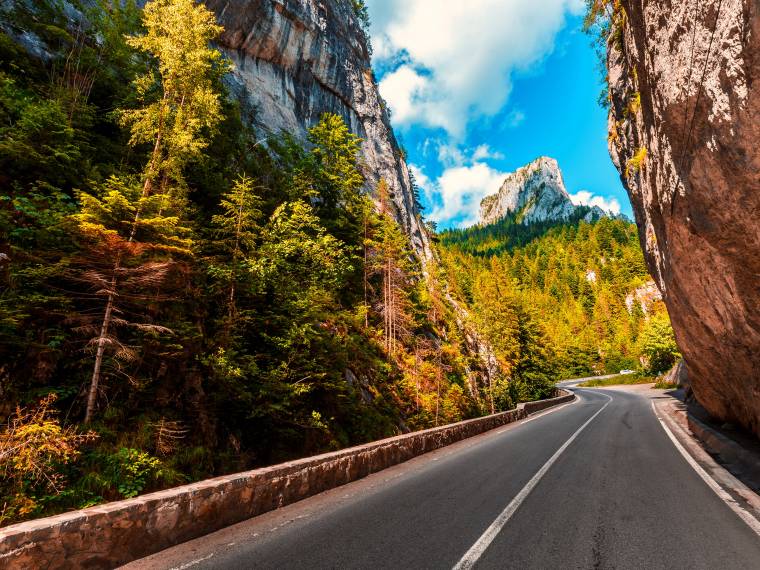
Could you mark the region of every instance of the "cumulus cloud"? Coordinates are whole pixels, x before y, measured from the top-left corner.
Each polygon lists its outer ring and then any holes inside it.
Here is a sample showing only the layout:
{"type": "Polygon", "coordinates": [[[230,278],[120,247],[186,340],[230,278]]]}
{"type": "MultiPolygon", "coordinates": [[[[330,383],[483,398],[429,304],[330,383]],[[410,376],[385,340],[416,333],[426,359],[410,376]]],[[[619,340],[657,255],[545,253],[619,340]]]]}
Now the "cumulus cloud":
{"type": "MultiPolygon", "coordinates": [[[[419,0],[368,0],[373,20],[372,34],[376,60],[381,65],[396,62],[397,67],[384,75],[380,84],[380,92],[392,108],[397,125],[416,124],[443,129],[454,138],[462,138],[471,120],[495,115],[503,109],[510,95],[512,71],[528,67],[552,51],[555,36],[562,27],[567,13],[579,13],[583,6],[582,0],[419,0]]],[[[517,111],[511,120],[518,123],[522,119],[517,111]]]]}
{"type": "Polygon", "coordinates": [[[467,148],[438,139],[433,139],[427,138],[422,145],[422,154],[426,157],[430,156],[432,151],[440,164],[446,167],[469,165],[488,160],[499,160],[505,158],[502,153],[493,149],[487,144],[481,144],[473,149],[467,148]]]}
{"type": "Polygon", "coordinates": [[[613,197],[606,198],[601,196],[595,195],[590,192],[585,190],[582,190],[574,194],[570,194],[571,201],[576,205],[597,206],[606,211],[616,214],[620,214],[621,210],[621,206],[618,200],[613,197]]]}
{"type": "Polygon", "coordinates": [[[412,167],[418,183],[426,195],[432,197],[433,207],[428,218],[436,222],[454,222],[461,227],[472,225],[478,221],[480,201],[487,195],[496,193],[505,178],[506,173],[501,172],[482,162],[476,162],[472,164],[446,168],[436,180],[432,180],[423,174],[420,168],[412,167]]]}
{"type": "Polygon", "coordinates": [[[492,150],[487,144],[481,144],[473,151],[472,158],[473,161],[477,161],[491,159],[499,160],[504,158],[503,154],[497,151],[492,150]]]}

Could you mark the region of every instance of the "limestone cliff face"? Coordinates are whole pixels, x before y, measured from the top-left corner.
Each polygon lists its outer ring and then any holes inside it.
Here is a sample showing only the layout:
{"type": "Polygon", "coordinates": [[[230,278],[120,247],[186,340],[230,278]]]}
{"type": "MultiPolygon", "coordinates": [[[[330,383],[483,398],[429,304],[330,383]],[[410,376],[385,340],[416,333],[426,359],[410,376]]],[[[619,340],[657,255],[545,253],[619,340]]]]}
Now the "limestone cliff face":
{"type": "MultiPolygon", "coordinates": [[[[252,108],[252,119],[261,130],[276,133],[283,131],[302,137],[325,111],[342,115],[353,132],[363,139],[362,158],[369,189],[374,190],[382,177],[388,184],[395,207],[397,220],[410,238],[413,248],[423,262],[432,260],[434,256],[428,233],[421,223],[414,202],[409,172],[394,135],[384,103],[380,97],[370,65],[370,56],[365,36],[355,15],[350,0],[203,0],[214,11],[225,30],[218,44],[234,63],[233,86],[237,96],[252,108]]],[[[471,391],[494,374],[490,347],[474,330],[460,304],[452,303],[469,350],[481,360],[481,370],[469,373],[471,391]]]]}
{"type": "Polygon", "coordinates": [[[610,151],[629,192],[649,268],[663,294],[688,371],[695,396],[708,411],[719,418],[740,423],[760,436],[760,4],[755,0],[672,0],[664,2],[621,0],[626,16],[621,38],[610,40],[608,59],[611,102],[610,121],[610,151]]]}
{"type": "Polygon", "coordinates": [[[388,183],[396,209],[397,219],[410,237],[415,251],[425,260],[432,256],[428,234],[421,225],[414,204],[409,173],[393,133],[385,106],[380,97],[371,68],[367,42],[349,0],[205,0],[206,4],[215,11],[225,30],[219,44],[235,65],[234,78],[239,96],[253,108],[253,116],[258,128],[275,133],[285,131],[302,138],[309,127],[319,120],[322,113],[331,112],[342,115],[354,133],[363,138],[362,153],[369,188],[374,189],[381,177],[388,183]]]}
{"type": "MultiPolygon", "coordinates": [[[[560,169],[556,160],[548,157],[540,157],[527,165],[508,175],[497,193],[483,199],[480,206],[480,225],[492,224],[509,215],[517,214],[522,223],[527,224],[535,222],[568,220],[577,210],[565,187],[560,169]]],[[[587,221],[600,218],[607,214],[595,205],[587,215],[587,221]]]]}

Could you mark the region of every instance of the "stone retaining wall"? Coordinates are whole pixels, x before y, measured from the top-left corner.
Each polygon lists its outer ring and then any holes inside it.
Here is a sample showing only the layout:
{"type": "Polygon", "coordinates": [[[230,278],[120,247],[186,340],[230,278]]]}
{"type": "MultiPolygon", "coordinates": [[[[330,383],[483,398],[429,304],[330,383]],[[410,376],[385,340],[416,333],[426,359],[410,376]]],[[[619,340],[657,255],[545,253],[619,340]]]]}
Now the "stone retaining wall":
{"type": "Polygon", "coordinates": [[[425,453],[524,418],[531,413],[573,400],[576,396],[560,389],[556,398],[519,405],[515,410],[394,437],[343,450],[231,475],[219,477],[134,498],[13,525],[0,530],[0,568],[47,568],[51,569],[112,568],[333,488],[343,485],[425,453]]]}

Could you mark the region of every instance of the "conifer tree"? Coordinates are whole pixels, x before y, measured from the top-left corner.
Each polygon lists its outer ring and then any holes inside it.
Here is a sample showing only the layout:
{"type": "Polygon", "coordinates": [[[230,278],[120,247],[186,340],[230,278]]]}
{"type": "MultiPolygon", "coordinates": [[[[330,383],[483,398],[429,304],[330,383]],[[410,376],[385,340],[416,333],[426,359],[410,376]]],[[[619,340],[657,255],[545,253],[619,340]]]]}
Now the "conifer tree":
{"type": "Polygon", "coordinates": [[[211,271],[215,277],[227,285],[227,307],[228,319],[227,328],[229,329],[237,313],[236,298],[238,281],[248,268],[260,238],[262,213],[260,209],[260,200],[254,191],[253,180],[242,174],[234,184],[230,191],[223,196],[221,202],[221,213],[212,216],[212,223],[215,227],[216,245],[220,246],[229,262],[225,264],[212,264],[211,271]]]}
{"type": "Polygon", "coordinates": [[[382,179],[378,185],[377,196],[379,211],[374,238],[374,258],[372,262],[375,271],[381,275],[383,292],[380,310],[383,317],[384,346],[389,359],[395,355],[399,341],[403,338],[407,338],[410,334],[411,317],[409,311],[408,285],[411,255],[408,249],[408,241],[391,214],[391,205],[387,183],[382,179]]]}
{"type": "MultiPolygon", "coordinates": [[[[130,145],[137,147],[148,142],[152,149],[144,171],[142,189],[138,194],[129,183],[114,178],[104,189],[102,197],[81,194],[82,211],[74,217],[86,238],[97,242],[94,247],[113,259],[111,276],[96,275],[95,283],[104,282],[96,293],[106,298],[100,329],[95,344],[95,360],[87,398],[85,423],[90,422],[95,411],[105,352],[108,346],[118,346],[112,332],[124,272],[150,263],[151,257],[165,257],[163,268],[173,253],[190,253],[191,243],[180,223],[184,208],[183,166],[207,146],[209,135],[222,117],[216,82],[225,68],[220,53],[208,45],[221,31],[212,12],[190,0],[153,0],[144,8],[143,21],[147,34],[129,39],[130,45],[155,59],[157,67],[137,78],[134,85],[142,107],[121,111],[122,123],[131,130],[130,145]]],[[[154,279],[164,274],[156,271],[154,279]]]]}

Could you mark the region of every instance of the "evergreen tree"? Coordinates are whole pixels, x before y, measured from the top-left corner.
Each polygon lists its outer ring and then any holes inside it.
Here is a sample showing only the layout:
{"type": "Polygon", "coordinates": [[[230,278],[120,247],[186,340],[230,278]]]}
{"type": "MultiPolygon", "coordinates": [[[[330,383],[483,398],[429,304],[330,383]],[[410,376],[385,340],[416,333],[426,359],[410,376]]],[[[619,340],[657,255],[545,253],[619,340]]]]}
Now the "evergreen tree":
{"type": "Polygon", "coordinates": [[[221,213],[212,216],[211,222],[215,228],[214,245],[220,250],[221,257],[218,263],[212,263],[209,270],[215,280],[224,284],[227,289],[227,331],[232,326],[237,314],[237,302],[236,298],[239,280],[247,274],[250,278],[250,265],[255,259],[256,250],[261,238],[261,219],[260,200],[254,192],[253,181],[245,175],[239,177],[229,192],[224,195],[221,201],[221,213]]]}
{"type": "Polygon", "coordinates": [[[112,256],[113,268],[111,276],[93,275],[97,282],[104,282],[98,293],[106,298],[101,325],[95,346],[95,359],[87,400],[85,423],[91,422],[96,406],[104,356],[108,346],[118,346],[117,355],[124,352],[112,333],[115,305],[121,290],[121,275],[131,264],[137,264],[147,278],[146,268],[151,267],[150,257],[167,253],[189,253],[191,244],[183,234],[179,220],[183,214],[184,204],[182,169],[188,159],[201,151],[208,144],[203,132],[214,128],[220,117],[219,95],[214,90],[214,79],[222,71],[221,54],[208,45],[221,31],[210,11],[190,0],[154,0],[146,5],[142,21],[148,33],[129,40],[130,45],[153,56],[157,60],[158,75],[152,70],[135,80],[136,93],[145,104],[141,107],[122,112],[122,121],[131,128],[131,146],[150,143],[153,148],[143,174],[144,181],[139,195],[126,183],[114,178],[104,189],[103,198],[82,194],[82,211],[74,217],[85,237],[99,242],[92,247],[112,256]],[[153,191],[158,180],[158,191],[153,191]]]}

